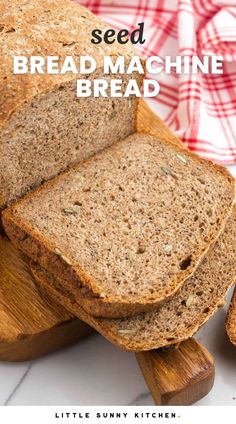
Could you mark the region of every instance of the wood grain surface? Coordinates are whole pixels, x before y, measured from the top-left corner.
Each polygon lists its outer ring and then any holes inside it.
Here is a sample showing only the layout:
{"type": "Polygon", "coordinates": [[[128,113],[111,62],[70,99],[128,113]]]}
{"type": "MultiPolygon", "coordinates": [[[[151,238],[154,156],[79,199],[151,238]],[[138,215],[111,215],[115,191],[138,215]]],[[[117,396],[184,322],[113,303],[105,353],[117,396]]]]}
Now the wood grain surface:
{"type": "Polygon", "coordinates": [[[191,405],[209,393],[214,383],[215,369],[213,357],[207,350],[195,340],[192,338],[181,343],[177,349],[160,349],[147,352],[142,352],[135,354],[144,376],[145,380],[154,400],[157,405],[191,405]]]}
{"type": "Polygon", "coordinates": [[[89,326],[76,319],[63,308],[48,300],[40,295],[36,287],[28,265],[27,258],[14,247],[11,242],[0,236],[0,348],[0,360],[13,361],[19,361],[31,359],[53,351],[59,348],[70,344],[77,341],[92,331],[89,326]]]}

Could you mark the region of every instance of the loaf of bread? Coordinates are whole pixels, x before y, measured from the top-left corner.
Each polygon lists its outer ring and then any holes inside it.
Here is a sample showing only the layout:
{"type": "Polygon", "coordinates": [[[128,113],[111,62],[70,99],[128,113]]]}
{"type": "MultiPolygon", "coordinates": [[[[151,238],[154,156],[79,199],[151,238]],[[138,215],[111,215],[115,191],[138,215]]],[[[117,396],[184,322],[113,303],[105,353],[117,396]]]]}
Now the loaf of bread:
{"type": "MultiPolygon", "coordinates": [[[[123,349],[131,351],[141,351],[154,349],[169,345],[178,343],[191,337],[213,314],[218,308],[223,306],[228,289],[235,283],[236,273],[236,209],[228,221],[225,230],[203,260],[193,275],[187,279],[179,291],[175,296],[156,311],[143,313],[131,318],[113,319],[95,318],[84,311],[78,304],[73,296],[64,289],[63,282],[54,278],[45,270],[35,263],[31,265],[32,272],[40,287],[53,299],[64,306],[69,311],[92,326],[109,340],[123,349]]],[[[228,332],[233,343],[236,343],[236,313],[236,304],[234,299],[231,308],[228,332]]]]}
{"type": "Polygon", "coordinates": [[[46,183],[3,212],[3,224],[6,232],[11,240],[32,259],[37,262],[54,276],[62,279],[64,287],[89,314],[108,318],[129,316],[155,308],[173,295],[193,272],[204,254],[222,230],[231,212],[234,196],[234,180],[225,169],[211,163],[176,145],[160,141],[149,135],[134,134],[46,183]]]}
{"type": "MultiPolygon", "coordinates": [[[[0,49],[1,54],[0,85],[1,96],[0,105],[0,210],[11,201],[22,196],[25,192],[56,175],[69,166],[92,155],[96,152],[133,133],[136,127],[137,98],[132,96],[128,98],[95,97],[79,98],[76,94],[76,80],[85,76],[69,72],[65,74],[13,74],[13,56],[59,56],[61,62],[67,56],[72,56],[79,66],[79,55],[89,55],[97,60],[97,70],[89,76],[91,80],[104,77],[102,64],[104,55],[115,57],[122,54],[128,64],[133,52],[131,44],[122,45],[117,42],[110,44],[103,43],[96,45],[91,43],[91,31],[97,27],[104,31],[108,27],[87,9],[69,0],[33,0],[29,1],[17,0],[12,1],[1,0],[0,5],[1,22],[0,49]]],[[[134,74],[128,75],[106,75],[105,79],[121,78],[124,92],[128,79],[135,78],[140,86],[144,75],[134,74]]]]}
{"type": "Polygon", "coordinates": [[[226,323],[226,330],[229,338],[231,342],[235,345],[236,345],[236,289],[235,289],[233,294],[230,306],[227,314],[226,323]]]}

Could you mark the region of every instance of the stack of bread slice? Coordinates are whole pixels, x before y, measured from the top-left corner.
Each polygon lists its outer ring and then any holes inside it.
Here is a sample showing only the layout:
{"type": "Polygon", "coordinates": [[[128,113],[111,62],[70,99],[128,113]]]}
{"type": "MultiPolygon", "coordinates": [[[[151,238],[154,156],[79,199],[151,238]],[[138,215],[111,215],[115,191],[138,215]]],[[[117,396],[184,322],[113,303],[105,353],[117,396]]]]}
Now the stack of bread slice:
{"type": "Polygon", "coordinates": [[[7,234],[14,244],[32,259],[32,270],[38,283],[49,295],[75,315],[89,324],[111,341],[126,350],[134,351],[147,350],[177,343],[192,336],[224,302],[227,291],[234,282],[236,271],[236,214],[233,207],[234,197],[234,180],[224,168],[200,158],[182,147],[155,138],[146,134],[136,133],[73,167],[28,194],[3,212],[3,224],[7,234]]]}
{"type": "Polygon", "coordinates": [[[177,343],[192,336],[222,304],[229,287],[233,284],[236,272],[236,215],[233,207],[235,186],[233,178],[224,168],[202,159],[168,137],[148,135],[137,132],[138,101],[135,97],[77,98],[76,93],[76,80],[85,76],[70,74],[46,75],[37,74],[13,75],[12,70],[12,55],[53,55],[61,57],[74,56],[78,65],[81,54],[93,56],[97,62],[97,70],[88,78],[122,79],[122,94],[131,78],[140,86],[145,75],[120,73],[104,75],[102,65],[104,56],[116,57],[123,55],[127,66],[134,53],[131,44],[121,45],[117,43],[95,45],[91,43],[91,31],[98,27],[103,32],[110,29],[89,11],[70,0],[59,0],[55,3],[40,0],[1,2],[2,28],[0,46],[3,50],[3,65],[0,71],[0,82],[3,88],[0,104],[0,206],[3,226],[10,240],[30,258],[32,270],[40,288],[75,315],[92,326],[111,341],[124,349],[134,351],[147,350],[177,343]],[[12,16],[17,16],[13,23],[12,16]]]}

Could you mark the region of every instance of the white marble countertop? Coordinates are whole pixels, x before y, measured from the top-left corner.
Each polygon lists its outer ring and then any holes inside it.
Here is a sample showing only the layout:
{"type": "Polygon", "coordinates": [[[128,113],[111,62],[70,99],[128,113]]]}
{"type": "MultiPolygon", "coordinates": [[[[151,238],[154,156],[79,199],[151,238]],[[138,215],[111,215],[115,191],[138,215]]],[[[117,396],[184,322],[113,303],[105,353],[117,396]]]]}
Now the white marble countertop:
{"type": "MultiPolygon", "coordinates": [[[[99,335],[93,335],[77,344],[33,361],[21,363],[12,363],[0,362],[0,405],[118,405],[153,405],[153,401],[150,395],[135,358],[133,354],[124,352],[115,347],[99,335]]],[[[215,384],[211,392],[205,398],[198,402],[198,405],[236,405],[236,349],[228,340],[224,328],[226,308],[218,311],[215,315],[201,330],[196,337],[214,355],[216,363],[216,377],[215,384]]],[[[236,165],[232,170],[236,176],[236,165]]]]}

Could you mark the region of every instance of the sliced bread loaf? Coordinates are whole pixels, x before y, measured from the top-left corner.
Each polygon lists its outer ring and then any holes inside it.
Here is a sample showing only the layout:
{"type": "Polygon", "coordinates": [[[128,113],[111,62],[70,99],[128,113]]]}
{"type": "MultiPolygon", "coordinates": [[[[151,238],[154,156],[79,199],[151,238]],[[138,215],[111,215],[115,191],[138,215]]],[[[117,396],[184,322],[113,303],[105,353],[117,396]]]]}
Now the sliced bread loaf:
{"type": "MultiPolygon", "coordinates": [[[[0,5],[1,22],[0,39],[1,64],[0,73],[0,188],[0,209],[13,200],[21,196],[29,189],[54,176],[71,165],[88,157],[107,146],[135,132],[136,120],[137,99],[132,96],[128,98],[95,97],[78,98],[76,94],[76,80],[87,76],[69,73],[63,74],[28,74],[17,75],[12,72],[13,56],[41,56],[46,59],[47,55],[58,56],[61,64],[66,56],[72,56],[78,66],[81,54],[92,56],[97,62],[97,70],[89,76],[91,81],[96,78],[104,78],[103,67],[103,55],[115,57],[119,55],[124,56],[127,64],[134,53],[131,44],[121,45],[117,41],[112,44],[103,43],[96,45],[91,43],[91,33],[96,27],[103,31],[109,27],[85,8],[70,0],[51,1],[47,0],[15,1],[1,0],[0,5]]],[[[144,76],[135,73],[130,75],[105,75],[109,83],[111,78],[120,78],[123,82],[123,93],[128,80],[135,78],[140,86],[144,76]]]]}
{"type": "Polygon", "coordinates": [[[236,289],[235,289],[233,294],[231,302],[228,313],[227,312],[226,325],[226,330],[229,338],[231,342],[235,345],[236,345],[236,289]]]}
{"type": "MultiPolygon", "coordinates": [[[[177,343],[189,338],[211,317],[216,310],[224,304],[227,291],[231,285],[235,282],[236,274],[236,211],[228,221],[225,230],[203,260],[193,275],[183,285],[177,294],[170,300],[155,311],[143,313],[132,318],[114,319],[105,319],[93,317],[84,311],[77,303],[75,298],[64,289],[63,282],[55,278],[37,264],[30,264],[33,274],[40,286],[47,294],[74,314],[92,326],[113,343],[126,350],[135,351],[149,350],[177,343]]],[[[236,319],[234,314],[234,323],[230,329],[233,342],[235,342],[236,319]]]]}
{"type": "Polygon", "coordinates": [[[234,195],[234,180],[226,170],[202,159],[192,153],[170,143],[158,140],[149,135],[135,134],[46,183],[3,212],[3,222],[5,230],[11,240],[30,257],[55,276],[61,278],[66,289],[74,295],[77,302],[91,315],[107,317],[119,317],[131,315],[154,308],[174,294],[192,273],[203,255],[219,234],[231,212],[234,195]]]}

